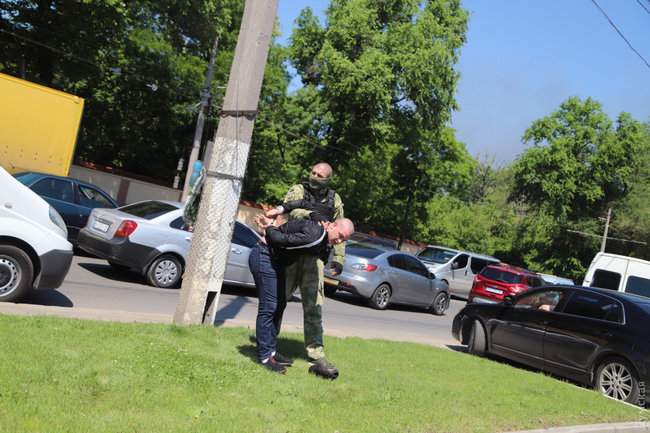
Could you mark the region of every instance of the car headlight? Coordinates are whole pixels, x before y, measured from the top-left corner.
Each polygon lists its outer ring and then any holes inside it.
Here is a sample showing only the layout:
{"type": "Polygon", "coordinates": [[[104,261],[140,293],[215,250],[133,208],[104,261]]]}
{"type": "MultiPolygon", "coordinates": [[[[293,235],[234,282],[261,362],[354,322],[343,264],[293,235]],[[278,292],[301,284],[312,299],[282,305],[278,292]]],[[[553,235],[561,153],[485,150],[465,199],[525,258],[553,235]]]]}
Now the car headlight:
{"type": "Polygon", "coordinates": [[[49,217],[52,222],[58,227],[61,229],[65,237],[67,238],[67,229],[64,221],[58,212],[51,206],[49,208],[49,217]]]}

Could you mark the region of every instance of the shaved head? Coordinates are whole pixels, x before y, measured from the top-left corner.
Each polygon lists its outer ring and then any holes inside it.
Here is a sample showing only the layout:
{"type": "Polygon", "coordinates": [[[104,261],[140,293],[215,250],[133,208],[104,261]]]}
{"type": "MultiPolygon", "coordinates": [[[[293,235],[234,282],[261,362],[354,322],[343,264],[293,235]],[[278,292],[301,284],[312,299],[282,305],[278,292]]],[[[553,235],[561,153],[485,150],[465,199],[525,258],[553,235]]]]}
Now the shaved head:
{"type": "Polygon", "coordinates": [[[333,170],[332,168],[328,163],[324,162],[320,162],[320,163],[315,164],[312,169],[312,175],[315,175],[321,178],[330,178],[332,175],[333,170]]]}
{"type": "Polygon", "coordinates": [[[350,239],[355,230],[353,222],[349,219],[345,218],[340,218],[331,223],[328,224],[326,228],[329,241],[330,245],[335,245],[346,241],[350,239]]]}

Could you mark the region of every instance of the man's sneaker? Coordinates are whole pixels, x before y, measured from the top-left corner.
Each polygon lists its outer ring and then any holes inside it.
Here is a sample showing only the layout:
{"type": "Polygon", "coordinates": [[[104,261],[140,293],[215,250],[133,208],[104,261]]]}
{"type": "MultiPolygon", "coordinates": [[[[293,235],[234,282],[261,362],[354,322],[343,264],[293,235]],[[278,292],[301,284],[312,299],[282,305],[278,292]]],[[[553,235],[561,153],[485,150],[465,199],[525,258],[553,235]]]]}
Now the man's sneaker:
{"type": "Polygon", "coordinates": [[[276,352],[273,356],[273,357],[278,364],[288,367],[293,365],[293,360],[280,354],[281,353],[276,352]]]}
{"type": "Polygon", "coordinates": [[[267,369],[273,372],[282,374],[286,373],[286,367],[277,362],[273,357],[270,357],[267,361],[267,362],[262,363],[262,367],[263,366],[267,369]]]}
{"type": "Polygon", "coordinates": [[[325,358],[321,358],[312,362],[312,364],[309,368],[309,372],[325,378],[332,379],[332,380],[337,378],[339,374],[338,369],[325,358]]]}

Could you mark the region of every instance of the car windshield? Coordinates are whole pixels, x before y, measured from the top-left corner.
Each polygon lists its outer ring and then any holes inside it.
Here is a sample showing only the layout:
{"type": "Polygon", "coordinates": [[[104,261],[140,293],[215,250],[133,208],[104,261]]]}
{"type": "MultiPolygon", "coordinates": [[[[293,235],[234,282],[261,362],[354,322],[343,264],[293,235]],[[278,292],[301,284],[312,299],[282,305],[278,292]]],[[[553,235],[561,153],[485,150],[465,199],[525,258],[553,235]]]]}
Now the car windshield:
{"type": "Polygon", "coordinates": [[[498,268],[487,267],[482,270],[480,274],[487,279],[508,284],[516,284],[522,282],[522,275],[521,275],[498,268]]]}
{"type": "Polygon", "coordinates": [[[370,259],[374,258],[383,253],[383,251],[378,249],[363,245],[359,244],[357,244],[350,246],[346,247],[346,254],[352,255],[364,258],[370,259]]]}
{"type": "Polygon", "coordinates": [[[171,204],[157,201],[146,201],[129,205],[119,208],[120,211],[131,215],[149,220],[153,219],[179,208],[171,204]]]}
{"type": "Polygon", "coordinates": [[[422,251],[418,254],[418,258],[427,261],[441,264],[446,263],[456,256],[458,252],[439,248],[429,247],[422,251]]]}
{"type": "Polygon", "coordinates": [[[33,173],[20,173],[15,175],[15,178],[20,182],[25,185],[30,185],[41,177],[37,174],[33,173]]]}

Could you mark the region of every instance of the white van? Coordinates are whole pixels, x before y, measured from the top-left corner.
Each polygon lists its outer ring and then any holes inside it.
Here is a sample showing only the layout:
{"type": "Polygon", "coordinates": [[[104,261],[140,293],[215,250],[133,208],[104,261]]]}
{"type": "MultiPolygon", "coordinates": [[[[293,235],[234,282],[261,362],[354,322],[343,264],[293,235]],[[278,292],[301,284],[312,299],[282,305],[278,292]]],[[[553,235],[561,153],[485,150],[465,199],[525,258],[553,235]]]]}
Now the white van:
{"type": "Polygon", "coordinates": [[[468,298],[473,282],[475,276],[487,265],[499,263],[499,259],[491,256],[434,245],[429,245],[416,255],[436,277],[444,281],[448,284],[451,295],[466,299],[468,298]]]}
{"type": "Polygon", "coordinates": [[[603,288],[644,296],[650,298],[650,262],[641,259],[601,252],[595,256],[587,272],[582,286],[603,288]]]}
{"type": "Polygon", "coordinates": [[[67,232],[65,224],[59,213],[44,200],[0,167],[0,301],[11,302],[21,299],[32,289],[55,289],[61,285],[69,269],[73,255],[72,246],[67,240],[67,232]]]}

